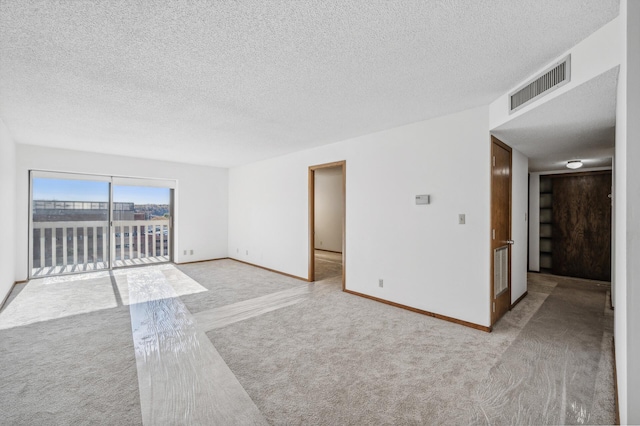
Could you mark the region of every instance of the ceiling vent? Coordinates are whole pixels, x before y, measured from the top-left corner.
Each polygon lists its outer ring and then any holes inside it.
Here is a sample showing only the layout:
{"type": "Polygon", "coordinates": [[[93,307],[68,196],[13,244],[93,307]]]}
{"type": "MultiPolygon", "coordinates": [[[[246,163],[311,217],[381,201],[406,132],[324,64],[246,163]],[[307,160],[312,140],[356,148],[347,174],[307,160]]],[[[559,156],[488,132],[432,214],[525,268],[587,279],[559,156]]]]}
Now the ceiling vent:
{"type": "Polygon", "coordinates": [[[510,107],[510,113],[512,113],[536,100],[542,96],[547,94],[569,82],[570,80],[570,54],[557,63],[517,89],[509,95],[510,107]]]}

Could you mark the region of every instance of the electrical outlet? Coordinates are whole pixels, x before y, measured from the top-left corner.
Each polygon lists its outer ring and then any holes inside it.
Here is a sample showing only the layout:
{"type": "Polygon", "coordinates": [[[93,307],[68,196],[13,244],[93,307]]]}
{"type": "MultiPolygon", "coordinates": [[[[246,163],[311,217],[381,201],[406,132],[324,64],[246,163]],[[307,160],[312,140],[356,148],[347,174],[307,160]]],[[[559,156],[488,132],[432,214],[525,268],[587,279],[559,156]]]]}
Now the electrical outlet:
{"type": "Polygon", "coordinates": [[[248,250],[246,250],[246,255],[248,255],[248,250]]]}
{"type": "Polygon", "coordinates": [[[193,255],[194,254],[194,250],[190,250],[190,255],[193,255]]]}
{"type": "Polygon", "coordinates": [[[379,280],[379,287],[383,288],[383,279],[379,279],[378,282],[379,280]]]}
{"type": "Polygon", "coordinates": [[[186,255],[187,255],[187,250],[184,250],[183,254],[186,255]]]}
{"type": "Polygon", "coordinates": [[[237,248],[237,253],[239,253],[239,248],[237,248]]]}

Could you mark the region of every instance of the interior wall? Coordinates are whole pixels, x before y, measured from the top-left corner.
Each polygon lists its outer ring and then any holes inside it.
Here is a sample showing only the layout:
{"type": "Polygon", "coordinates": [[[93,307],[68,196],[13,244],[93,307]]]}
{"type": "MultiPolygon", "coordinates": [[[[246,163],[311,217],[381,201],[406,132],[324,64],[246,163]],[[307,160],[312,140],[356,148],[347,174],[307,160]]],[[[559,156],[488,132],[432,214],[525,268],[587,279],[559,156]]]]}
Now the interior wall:
{"type": "Polygon", "coordinates": [[[15,266],[16,249],[15,244],[16,214],[16,199],[15,194],[16,172],[15,162],[16,156],[16,145],[3,121],[0,118],[0,194],[2,201],[2,208],[0,208],[0,224],[2,224],[2,244],[0,244],[0,304],[6,298],[11,290],[16,279],[15,266]]]}
{"type": "Polygon", "coordinates": [[[226,169],[134,158],[130,157],[106,155],[17,144],[17,243],[16,273],[19,279],[26,279],[28,271],[28,242],[29,170],[38,170],[149,178],[173,179],[177,181],[175,204],[174,235],[175,260],[178,263],[227,257],[228,193],[228,170],[226,169]],[[194,255],[184,255],[184,250],[194,250],[194,255]]]}
{"type": "Polygon", "coordinates": [[[528,229],[528,193],[529,189],[528,178],[528,158],[520,152],[513,148],[512,153],[512,236],[514,243],[512,247],[511,278],[511,303],[513,303],[527,291],[527,247],[528,239],[527,235],[528,229]]]}
{"type": "Polygon", "coordinates": [[[621,15],[624,19],[624,25],[621,32],[622,43],[626,51],[625,62],[621,69],[619,84],[616,135],[616,187],[615,191],[616,221],[616,307],[614,312],[617,374],[619,386],[620,418],[622,424],[640,424],[640,332],[640,263],[640,186],[640,172],[637,166],[640,156],[640,83],[637,77],[640,73],[640,2],[622,0],[621,5],[621,15]]]}
{"type": "Polygon", "coordinates": [[[308,267],[308,210],[307,167],[346,159],[346,289],[485,326],[490,326],[489,240],[490,236],[490,146],[488,107],[484,106],[424,122],[416,123],[273,159],[230,169],[229,256],[297,276],[306,278],[308,267]],[[431,194],[431,205],[415,205],[415,195],[431,194]],[[458,225],[458,214],[466,214],[466,225],[458,225]],[[378,279],[384,279],[383,287],[379,287],[378,279]]]}
{"type": "Polygon", "coordinates": [[[336,252],[342,252],[342,235],[344,203],[343,196],[343,176],[342,167],[333,167],[329,168],[323,168],[315,170],[315,229],[314,248],[336,252]]]}
{"type": "MultiPolygon", "coordinates": [[[[616,129],[614,191],[614,212],[615,218],[614,241],[615,245],[614,272],[615,302],[614,323],[615,349],[619,411],[621,424],[628,424],[628,389],[627,340],[628,325],[627,308],[627,167],[627,78],[627,62],[625,54],[621,61],[618,85],[616,112],[616,129]]],[[[627,0],[621,0],[620,7],[621,25],[619,42],[626,52],[627,46],[627,26],[625,17],[627,13],[627,0]]]]}
{"type": "Polygon", "coordinates": [[[627,158],[628,182],[633,182],[627,188],[628,228],[629,242],[627,258],[628,262],[628,270],[627,277],[629,290],[627,294],[628,330],[628,344],[629,376],[628,391],[635,403],[629,404],[628,423],[640,424],[640,378],[640,261],[640,200],[640,171],[637,165],[640,160],[640,102],[640,82],[638,78],[640,74],[640,1],[629,2],[628,9],[627,36],[628,40],[627,51],[627,115],[634,118],[627,121],[627,158]]]}

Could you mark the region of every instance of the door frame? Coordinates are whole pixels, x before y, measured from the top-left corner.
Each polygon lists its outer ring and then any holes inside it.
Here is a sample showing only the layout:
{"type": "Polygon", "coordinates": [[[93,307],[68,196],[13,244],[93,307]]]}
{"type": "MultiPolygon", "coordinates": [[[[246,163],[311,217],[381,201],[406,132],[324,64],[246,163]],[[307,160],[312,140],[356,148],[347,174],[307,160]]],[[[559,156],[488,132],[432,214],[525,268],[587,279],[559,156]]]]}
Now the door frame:
{"type": "MultiPolygon", "coordinates": [[[[501,317],[494,311],[495,289],[495,285],[494,281],[495,277],[494,264],[494,241],[492,233],[493,231],[493,208],[494,186],[493,169],[494,159],[493,148],[494,144],[508,151],[509,155],[509,196],[508,219],[508,235],[507,240],[512,240],[512,200],[513,161],[512,148],[504,143],[491,134],[490,165],[490,226],[489,230],[490,278],[490,298],[489,303],[491,323],[492,327],[501,317]]],[[[508,310],[511,310],[512,302],[511,303],[512,281],[512,244],[508,244],[508,288],[507,290],[509,302],[509,306],[508,310]]]]}
{"type": "Polygon", "coordinates": [[[308,281],[311,282],[315,281],[315,186],[315,171],[321,169],[338,167],[342,167],[342,197],[343,201],[342,222],[342,291],[346,289],[346,220],[346,160],[316,165],[308,167],[308,195],[309,205],[308,209],[309,219],[309,228],[308,237],[309,241],[308,256],[308,281]]]}

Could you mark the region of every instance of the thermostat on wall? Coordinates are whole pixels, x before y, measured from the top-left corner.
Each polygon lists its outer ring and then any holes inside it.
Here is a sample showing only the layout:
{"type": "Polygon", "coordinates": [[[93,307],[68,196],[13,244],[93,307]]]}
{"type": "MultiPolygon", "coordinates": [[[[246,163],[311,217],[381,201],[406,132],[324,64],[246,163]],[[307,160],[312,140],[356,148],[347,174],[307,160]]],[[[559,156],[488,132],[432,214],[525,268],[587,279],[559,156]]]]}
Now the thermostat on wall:
{"type": "Polygon", "coordinates": [[[416,205],[423,205],[430,204],[430,195],[416,195],[415,200],[416,201],[416,205]]]}

